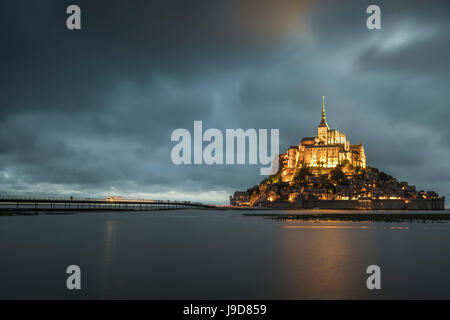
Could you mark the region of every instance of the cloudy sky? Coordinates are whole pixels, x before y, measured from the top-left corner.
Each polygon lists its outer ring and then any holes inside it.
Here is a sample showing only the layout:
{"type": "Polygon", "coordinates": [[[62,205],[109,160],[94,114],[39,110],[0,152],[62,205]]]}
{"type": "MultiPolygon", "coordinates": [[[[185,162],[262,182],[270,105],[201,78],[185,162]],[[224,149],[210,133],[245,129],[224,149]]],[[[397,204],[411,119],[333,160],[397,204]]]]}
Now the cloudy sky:
{"type": "Polygon", "coordinates": [[[229,194],[237,189],[244,189],[262,180],[257,165],[187,165],[175,166],[170,159],[170,152],[175,143],[170,141],[171,132],[179,127],[193,130],[193,120],[203,120],[203,128],[280,128],[280,151],[299,143],[302,137],[314,135],[320,119],[322,96],[326,96],[327,118],[329,125],[346,133],[352,144],[363,142],[369,164],[423,189],[450,196],[450,62],[450,6],[448,1],[272,1],[266,0],[194,1],[123,1],[3,0],[0,5],[0,193],[20,194],[115,195],[225,203],[229,194]],[[71,4],[80,5],[82,12],[82,31],[69,31],[66,27],[66,8],[71,4]],[[371,3],[381,6],[381,30],[367,30],[365,10],[371,3]]]}

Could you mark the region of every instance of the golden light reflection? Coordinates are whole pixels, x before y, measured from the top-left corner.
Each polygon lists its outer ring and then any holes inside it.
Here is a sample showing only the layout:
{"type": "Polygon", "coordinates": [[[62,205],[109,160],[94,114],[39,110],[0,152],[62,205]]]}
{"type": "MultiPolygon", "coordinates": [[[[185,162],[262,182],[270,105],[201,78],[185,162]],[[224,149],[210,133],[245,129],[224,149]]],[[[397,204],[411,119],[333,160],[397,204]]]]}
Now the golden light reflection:
{"type": "Polygon", "coordinates": [[[371,225],[353,224],[346,222],[336,222],[321,222],[314,225],[310,222],[300,223],[293,225],[285,224],[281,225],[281,261],[284,283],[285,296],[298,298],[327,299],[340,299],[353,298],[352,294],[357,294],[358,288],[365,289],[361,283],[361,267],[364,263],[363,256],[357,254],[371,249],[376,244],[370,231],[373,227],[371,225]],[[355,240],[357,235],[361,236],[362,231],[367,240],[363,243],[355,240]]]}
{"type": "Polygon", "coordinates": [[[330,226],[326,225],[321,225],[323,226],[284,226],[281,228],[286,229],[368,229],[372,227],[366,226],[340,226],[334,225],[330,226]]]}
{"type": "Polygon", "coordinates": [[[117,258],[117,228],[115,220],[107,220],[105,226],[105,231],[104,246],[102,260],[103,267],[102,270],[104,292],[113,294],[117,292],[117,285],[116,281],[117,277],[117,264],[116,260],[117,258]]]}

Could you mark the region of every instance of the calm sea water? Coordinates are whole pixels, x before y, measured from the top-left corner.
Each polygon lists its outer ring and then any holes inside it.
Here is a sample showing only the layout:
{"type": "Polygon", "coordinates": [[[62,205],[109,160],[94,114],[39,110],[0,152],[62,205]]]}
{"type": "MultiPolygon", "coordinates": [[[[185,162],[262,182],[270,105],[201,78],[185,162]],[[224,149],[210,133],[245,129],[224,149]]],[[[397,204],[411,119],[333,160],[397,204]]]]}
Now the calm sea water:
{"type": "Polygon", "coordinates": [[[356,299],[450,298],[450,223],[427,223],[281,222],[258,217],[243,217],[239,211],[180,210],[172,211],[129,213],[119,212],[29,216],[0,217],[0,298],[64,298],[215,299],[356,299]],[[70,291],[66,289],[66,267],[73,264],[80,265],[82,272],[82,291],[70,291]],[[369,291],[366,287],[366,267],[373,264],[381,266],[381,290],[369,291]]]}

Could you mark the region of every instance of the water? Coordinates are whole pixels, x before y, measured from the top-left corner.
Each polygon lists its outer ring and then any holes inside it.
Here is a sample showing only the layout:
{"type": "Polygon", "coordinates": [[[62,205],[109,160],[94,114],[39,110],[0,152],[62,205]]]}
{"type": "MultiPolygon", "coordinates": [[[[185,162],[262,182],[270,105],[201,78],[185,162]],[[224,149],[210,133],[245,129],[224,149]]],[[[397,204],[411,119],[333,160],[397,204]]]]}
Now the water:
{"type": "Polygon", "coordinates": [[[0,298],[75,298],[200,299],[371,299],[450,298],[450,223],[415,223],[287,222],[244,216],[238,211],[181,210],[171,211],[128,213],[120,212],[0,217],[0,298]],[[82,291],[70,291],[66,289],[66,267],[72,264],[80,265],[82,272],[82,291]],[[366,267],[375,263],[381,267],[381,290],[369,291],[366,286],[366,267]]]}

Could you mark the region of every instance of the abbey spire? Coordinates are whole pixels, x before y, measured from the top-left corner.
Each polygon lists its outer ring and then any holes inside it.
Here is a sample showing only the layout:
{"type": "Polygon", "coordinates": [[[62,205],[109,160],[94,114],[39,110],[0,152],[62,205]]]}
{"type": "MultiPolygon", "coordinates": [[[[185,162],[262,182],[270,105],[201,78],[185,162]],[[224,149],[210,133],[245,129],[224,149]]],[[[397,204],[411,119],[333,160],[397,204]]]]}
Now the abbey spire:
{"type": "Polygon", "coordinates": [[[323,100],[322,111],[322,119],[325,120],[326,118],[325,113],[325,109],[324,100],[325,96],[323,96],[323,100]]]}
{"type": "Polygon", "coordinates": [[[323,95],[322,115],[321,122],[320,121],[319,127],[327,127],[328,129],[328,125],[326,121],[325,106],[324,101],[325,97],[323,95]]]}

